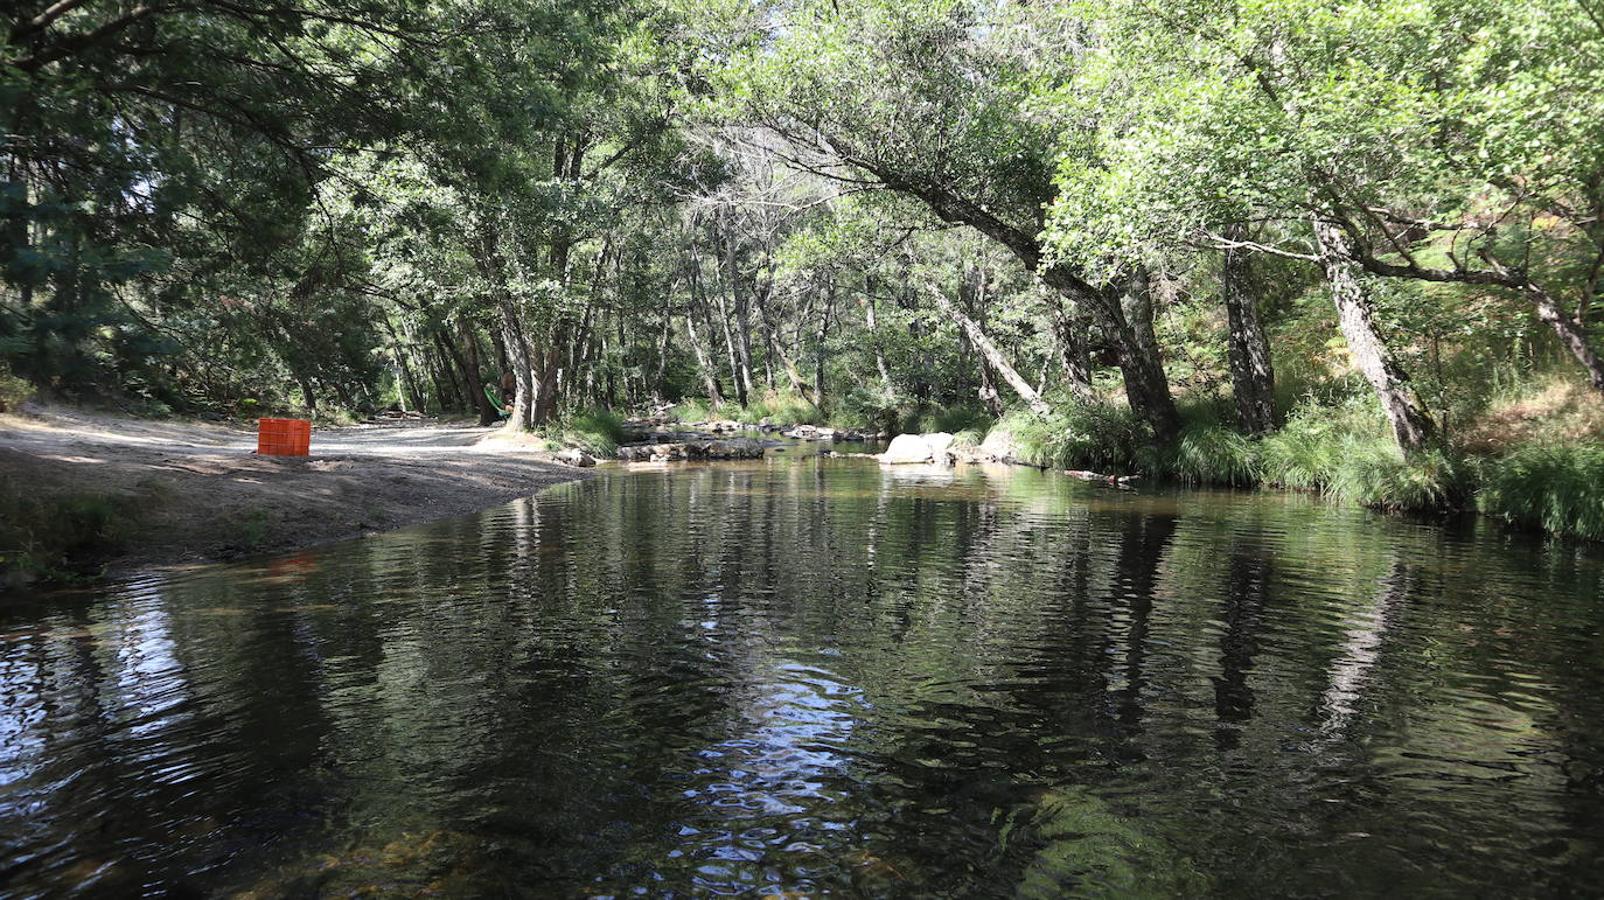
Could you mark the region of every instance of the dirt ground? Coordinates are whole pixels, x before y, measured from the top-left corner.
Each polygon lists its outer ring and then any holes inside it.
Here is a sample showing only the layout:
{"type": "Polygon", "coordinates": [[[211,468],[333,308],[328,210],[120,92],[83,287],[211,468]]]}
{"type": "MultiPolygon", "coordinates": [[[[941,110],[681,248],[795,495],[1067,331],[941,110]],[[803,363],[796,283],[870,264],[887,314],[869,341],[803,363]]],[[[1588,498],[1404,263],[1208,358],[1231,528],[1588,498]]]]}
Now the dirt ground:
{"type": "Polygon", "coordinates": [[[109,497],[130,511],[130,524],[105,562],[109,575],[152,567],[276,553],[415,523],[461,515],[530,494],[552,484],[587,477],[592,473],[553,462],[550,455],[504,439],[490,440],[496,429],[419,423],[314,429],[310,458],[257,457],[254,428],[210,423],[140,420],[74,410],[47,409],[28,416],[0,415],[0,492],[22,492],[30,498],[109,497]]]}

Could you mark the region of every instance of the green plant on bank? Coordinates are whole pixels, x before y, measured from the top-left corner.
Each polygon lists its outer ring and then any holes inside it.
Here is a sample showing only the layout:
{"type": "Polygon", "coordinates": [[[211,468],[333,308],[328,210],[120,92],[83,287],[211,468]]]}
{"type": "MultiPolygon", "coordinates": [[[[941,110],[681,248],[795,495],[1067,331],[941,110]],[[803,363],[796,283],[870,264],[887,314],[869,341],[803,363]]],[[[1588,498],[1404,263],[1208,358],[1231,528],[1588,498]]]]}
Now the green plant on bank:
{"type": "Polygon", "coordinates": [[[1604,541],[1604,448],[1595,443],[1569,445],[1541,443],[1519,447],[1500,457],[1479,459],[1476,466],[1479,483],[1475,507],[1482,513],[1513,523],[1541,528],[1552,533],[1604,541]]]}
{"type": "Polygon", "coordinates": [[[0,482],[0,584],[11,579],[69,581],[95,574],[85,571],[85,563],[103,559],[118,551],[136,526],[139,505],[125,497],[90,494],[40,497],[13,481],[0,482]]]}
{"type": "Polygon", "coordinates": [[[1111,474],[1133,474],[1186,484],[1249,487],[1261,485],[1320,493],[1336,500],[1390,511],[1430,511],[1458,507],[1471,492],[1469,468],[1458,456],[1437,448],[1405,458],[1387,438],[1377,412],[1366,407],[1362,399],[1337,406],[1306,405],[1297,409],[1281,430],[1257,441],[1220,420],[1219,408],[1205,402],[1182,407],[1184,426],[1174,445],[1157,447],[1144,427],[1123,405],[1079,404],[1059,409],[1045,419],[1022,412],[1009,413],[998,425],[1011,433],[1024,461],[1046,467],[1090,470],[1111,474]]]}
{"type": "Polygon", "coordinates": [[[626,438],[624,420],[616,414],[606,410],[590,409],[571,413],[554,427],[546,430],[545,435],[549,449],[576,447],[593,456],[605,458],[615,456],[618,447],[626,438]]]}
{"type": "Polygon", "coordinates": [[[734,401],[725,401],[714,408],[702,398],[686,399],[673,407],[668,415],[675,421],[687,424],[714,421],[731,421],[755,426],[766,421],[776,425],[822,424],[826,419],[808,399],[792,393],[775,392],[753,399],[744,408],[734,401]]]}
{"type": "Polygon", "coordinates": [[[33,394],[33,387],[27,381],[12,374],[8,366],[0,361],[0,412],[16,412],[33,394]]]}

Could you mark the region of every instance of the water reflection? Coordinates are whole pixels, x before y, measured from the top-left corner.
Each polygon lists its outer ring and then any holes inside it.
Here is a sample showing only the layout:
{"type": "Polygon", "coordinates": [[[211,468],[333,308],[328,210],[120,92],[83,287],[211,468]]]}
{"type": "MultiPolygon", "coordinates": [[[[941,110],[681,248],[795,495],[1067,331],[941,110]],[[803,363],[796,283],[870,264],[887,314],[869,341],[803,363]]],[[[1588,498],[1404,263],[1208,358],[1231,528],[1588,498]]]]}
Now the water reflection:
{"type": "Polygon", "coordinates": [[[1447,531],[1276,496],[1123,493],[1030,472],[886,470],[852,461],[802,460],[634,473],[561,488],[492,513],[257,566],[231,566],[81,597],[49,598],[0,611],[0,886],[19,896],[80,885],[99,892],[419,893],[825,893],[988,895],[1409,892],[1594,893],[1604,889],[1604,664],[1598,557],[1477,527],[1447,531]]]}

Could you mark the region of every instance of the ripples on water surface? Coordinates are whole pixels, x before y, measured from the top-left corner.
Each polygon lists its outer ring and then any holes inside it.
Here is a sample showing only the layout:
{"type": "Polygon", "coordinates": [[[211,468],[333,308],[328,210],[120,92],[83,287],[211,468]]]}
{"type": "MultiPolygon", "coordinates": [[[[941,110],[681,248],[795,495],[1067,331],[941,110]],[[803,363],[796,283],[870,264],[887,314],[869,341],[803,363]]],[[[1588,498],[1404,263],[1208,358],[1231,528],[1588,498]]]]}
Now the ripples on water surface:
{"type": "Polygon", "coordinates": [[[1118,493],[1035,472],[889,472],[855,461],[790,460],[600,477],[481,515],[256,566],[235,566],[0,609],[0,893],[187,891],[603,894],[849,892],[871,895],[1534,893],[1604,893],[1604,675],[1598,553],[1506,535],[1483,524],[1444,530],[1272,495],[1118,493]]]}

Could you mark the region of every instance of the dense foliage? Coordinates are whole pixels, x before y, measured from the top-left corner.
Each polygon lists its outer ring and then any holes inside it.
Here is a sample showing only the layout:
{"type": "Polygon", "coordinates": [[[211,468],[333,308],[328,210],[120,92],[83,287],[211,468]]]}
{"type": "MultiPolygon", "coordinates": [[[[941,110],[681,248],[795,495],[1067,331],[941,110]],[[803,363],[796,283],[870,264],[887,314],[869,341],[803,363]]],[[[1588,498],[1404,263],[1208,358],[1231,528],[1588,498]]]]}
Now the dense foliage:
{"type": "Polygon", "coordinates": [[[1000,418],[1040,462],[1210,482],[1319,490],[1394,509],[1466,504],[1558,531],[1600,535],[1597,491],[1565,488],[1595,475],[1604,371],[1594,330],[1604,265],[1604,14],[1590,0],[1222,3],[1085,0],[1055,4],[958,0],[444,0],[200,0],[177,4],[20,0],[0,25],[0,94],[5,172],[0,198],[0,404],[16,407],[23,393],[222,415],[291,408],[336,418],[394,407],[560,431],[599,408],[883,428],[974,431],[1000,418]]]}

